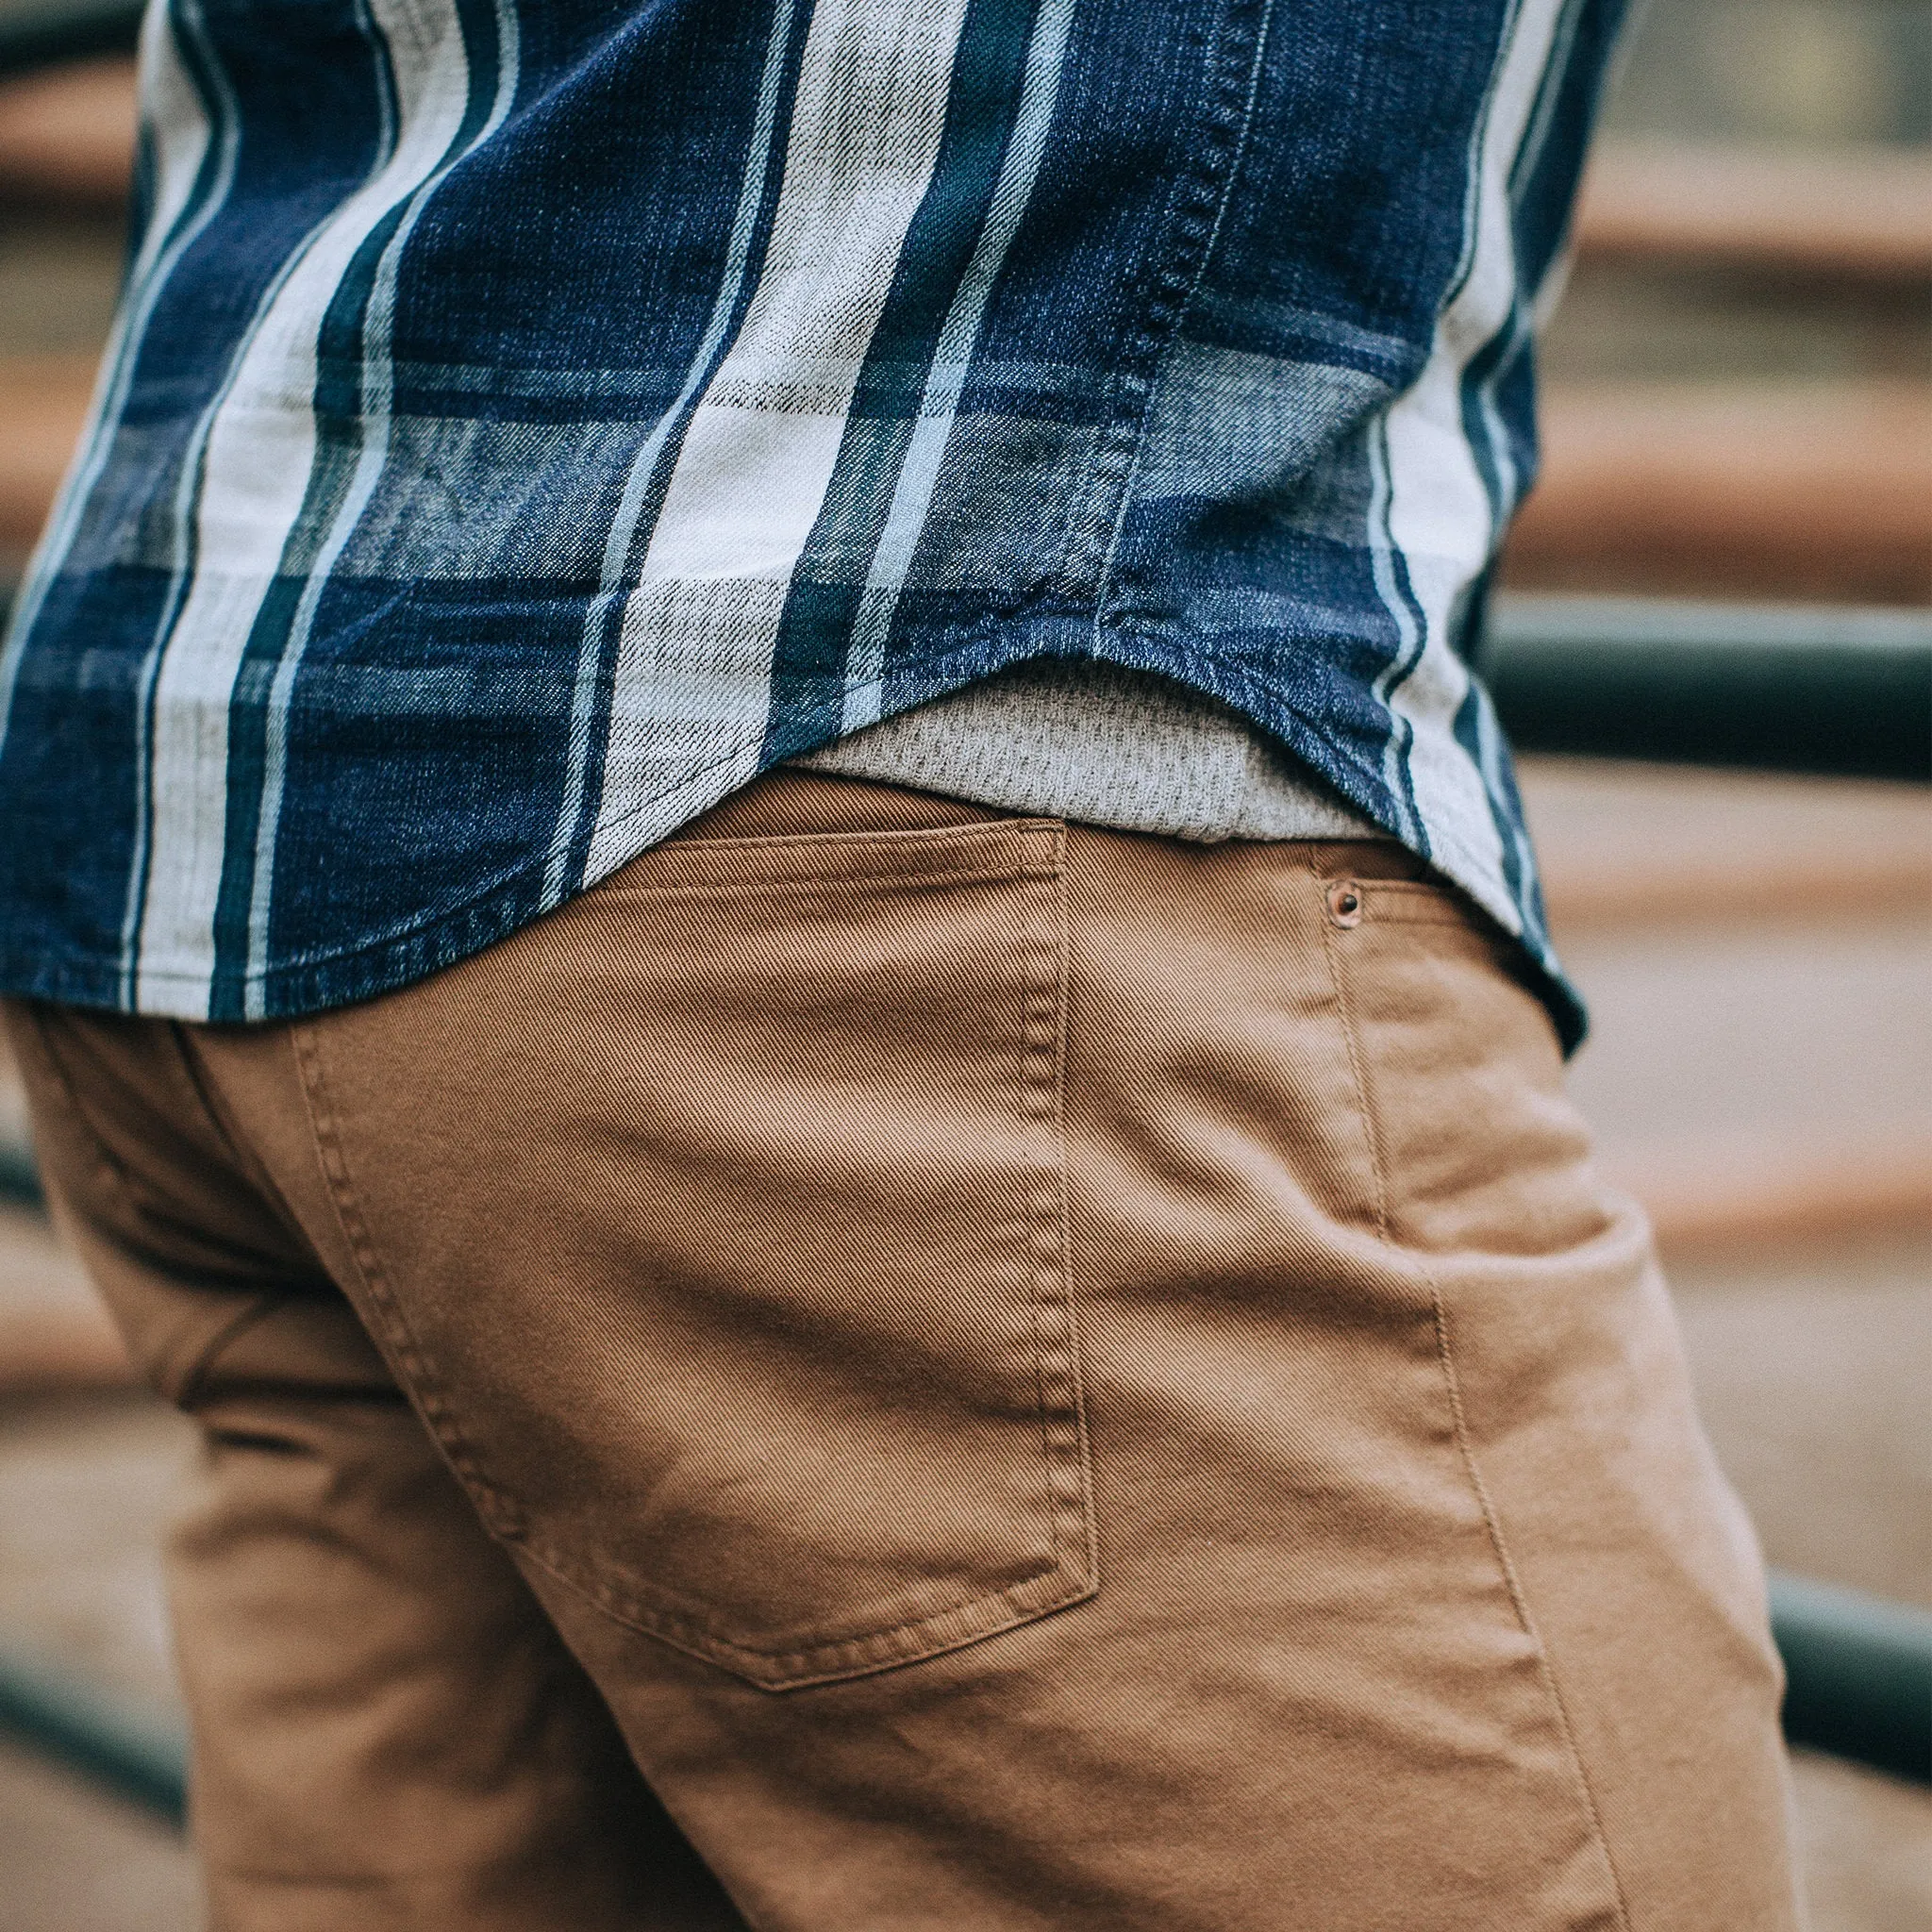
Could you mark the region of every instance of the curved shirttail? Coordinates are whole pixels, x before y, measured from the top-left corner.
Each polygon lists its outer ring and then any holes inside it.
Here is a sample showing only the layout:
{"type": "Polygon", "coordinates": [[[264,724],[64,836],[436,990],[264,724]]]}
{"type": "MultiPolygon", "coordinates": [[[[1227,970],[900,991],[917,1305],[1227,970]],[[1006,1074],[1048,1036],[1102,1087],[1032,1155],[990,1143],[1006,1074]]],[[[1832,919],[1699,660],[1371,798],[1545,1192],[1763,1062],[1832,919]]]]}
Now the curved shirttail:
{"type": "Polygon", "coordinates": [[[1522,941],[1566,1039],[1581,1018],[1550,952],[1506,745],[1461,655],[1502,531],[1534,465],[1533,330],[1546,306],[1619,0],[1369,1],[723,0],[709,8],[528,7],[518,0],[335,0],[311,8],[166,0],[150,12],[142,88],[153,187],[96,409],[0,661],[0,988],[180,1018],[271,1019],[365,998],[435,971],[540,915],[765,769],[1032,659],[1095,659],[1177,680],[1235,711],[1352,811],[1400,836],[1522,941]]]}

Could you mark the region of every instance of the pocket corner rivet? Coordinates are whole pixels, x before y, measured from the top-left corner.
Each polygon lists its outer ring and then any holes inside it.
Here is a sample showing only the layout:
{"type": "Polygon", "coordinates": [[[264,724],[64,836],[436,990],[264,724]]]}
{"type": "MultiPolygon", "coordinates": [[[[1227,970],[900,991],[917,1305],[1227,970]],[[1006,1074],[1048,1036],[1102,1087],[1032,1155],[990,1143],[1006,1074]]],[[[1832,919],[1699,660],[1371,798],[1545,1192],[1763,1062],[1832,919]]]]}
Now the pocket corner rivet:
{"type": "Polygon", "coordinates": [[[1340,927],[1348,928],[1360,924],[1364,911],[1363,899],[1359,887],[1352,881],[1341,881],[1329,885],[1326,895],[1327,909],[1332,923],[1340,927]]]}

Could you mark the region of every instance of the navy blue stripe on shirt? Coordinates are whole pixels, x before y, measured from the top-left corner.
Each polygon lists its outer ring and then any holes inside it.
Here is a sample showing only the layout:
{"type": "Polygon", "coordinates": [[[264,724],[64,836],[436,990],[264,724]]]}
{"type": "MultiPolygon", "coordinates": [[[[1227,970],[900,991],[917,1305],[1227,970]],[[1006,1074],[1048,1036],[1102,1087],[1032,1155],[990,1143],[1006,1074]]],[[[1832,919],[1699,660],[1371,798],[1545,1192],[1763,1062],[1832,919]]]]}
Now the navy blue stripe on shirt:
{"type": "Polygon", "coordinates": [[[143,31],[141,226],[93,417],[0,648],[0,988],[185,1018],[266,1019],[374,995],[472,953],[604,875],[777,760],[1029,658],[1087,657],[1176,677],[1220,699],[1441,870],[1524,945],[1568,1038],[1580,1021],[1549,946],[1507,757],[1464,650],[1494,556],[1534,465],[1534,352],[1619,11],[1615,0],[156,0],[143,31]]]}

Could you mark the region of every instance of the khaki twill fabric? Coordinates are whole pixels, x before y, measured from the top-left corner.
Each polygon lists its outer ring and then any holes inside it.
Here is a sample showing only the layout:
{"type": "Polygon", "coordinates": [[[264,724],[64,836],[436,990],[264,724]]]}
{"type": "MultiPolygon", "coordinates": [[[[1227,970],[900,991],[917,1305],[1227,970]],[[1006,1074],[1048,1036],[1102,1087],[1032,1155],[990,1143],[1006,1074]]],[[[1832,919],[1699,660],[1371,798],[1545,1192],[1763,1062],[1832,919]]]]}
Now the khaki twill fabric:
{"type": "Polygon", "coordinates": [[[986,813],[888,787],[779,773],[501,946],[370,1005],[253,1030],[11,1008],[51,1186],[148,1374],[206,1434],[170,1555],[214,1924],[251,1932],[756,1927],[760,1932],[1774,1931],[1792,1925],[1773,1657],[1751,1534],[1705,1448],[1641,1218],[1594,1183],[1548,1022],[1497,938],[1394,845],[1374,842],[1205,846],[986,813]]]}

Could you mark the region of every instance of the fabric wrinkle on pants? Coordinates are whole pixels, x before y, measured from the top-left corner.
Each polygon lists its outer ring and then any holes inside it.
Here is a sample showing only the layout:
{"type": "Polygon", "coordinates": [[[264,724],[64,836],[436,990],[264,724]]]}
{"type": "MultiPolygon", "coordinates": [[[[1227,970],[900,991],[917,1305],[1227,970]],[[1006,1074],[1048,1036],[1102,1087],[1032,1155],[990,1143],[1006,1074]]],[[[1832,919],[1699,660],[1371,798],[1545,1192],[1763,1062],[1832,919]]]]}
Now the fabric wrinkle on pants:
{"type": "Polygon", "coordinates": [[[1767,1932],[1793,1924],[1774,1657],[1755,1542],[1704,1441],[1642,1218],[1594,1179],[1548,1018],[1486,922],[1391,841],[1204,845],[988,812],[873,783],[774,774],[541,923],[402,992],[288,1024],[216,1029],[11,1005],[51,1191],[151,1381],[200,1422],[204,1447],[168,1555],[214,1924],[226,1928],[753,1927],[762,1932],[1357,1932],[1391,1926],[1767,1932]]]}

